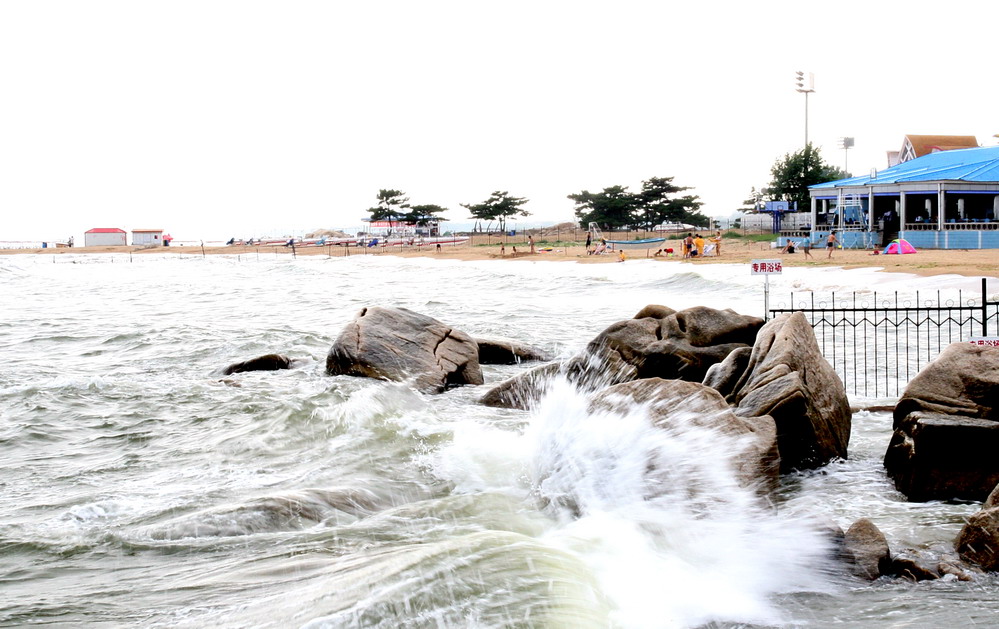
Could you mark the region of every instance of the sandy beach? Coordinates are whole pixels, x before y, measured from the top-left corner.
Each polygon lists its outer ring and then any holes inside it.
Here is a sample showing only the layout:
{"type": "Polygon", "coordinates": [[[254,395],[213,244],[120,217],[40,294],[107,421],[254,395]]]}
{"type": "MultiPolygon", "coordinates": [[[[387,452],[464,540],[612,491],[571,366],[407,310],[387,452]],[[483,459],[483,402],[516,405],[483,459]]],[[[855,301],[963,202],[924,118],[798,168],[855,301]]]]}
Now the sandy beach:
{"type": "MultiPolygon", "coordinates": [[[[118,246],[0,250],[0,254],[35,254],[48,255],[79,254],[182,255],[318,255],[338,257],[348,255],[387,255],[403,257],[425,256],[464,260],[506,260],[518,262],[553,261],[573,261],[586,264],[620,263],[617,252],[587,256],[582,243],[547,247],[543,241],[538,243],[535,254],[530,254],[527,243],[507,241],[502,255],[499,242],[491,242],[485,235],[475,235],[470,242],[456,246],[443,246],[439,252],[432,247],[419,248],[383,247],[378,248],[303,246],[296,247],[294,253],[288,246],[186,246],[150,247],[118,246]]],[[[952,274],[970,277],[999,277],[999,250],[920,250],[917,254],[897,255],[871,255],[871,251],[836,249],[829,258],[826,248],[815,248],[807,259],[800,250],[793,254],[782,254],[767,242],[747,242],[737,238],[726,238],[722,240],[721,255],[683,261],[677,254],[672,257],[654,257],[655,250],[633,250],[625,252],[626,262],[646,258],[656,261],[680,262],[684,264],[748,263],[755,259],[781,259],[785,266],[860,268],[864,267],[929,276],[952,274]]],[[[680,239],[667,241],[666,246],[680,252],[680,239]]]]}

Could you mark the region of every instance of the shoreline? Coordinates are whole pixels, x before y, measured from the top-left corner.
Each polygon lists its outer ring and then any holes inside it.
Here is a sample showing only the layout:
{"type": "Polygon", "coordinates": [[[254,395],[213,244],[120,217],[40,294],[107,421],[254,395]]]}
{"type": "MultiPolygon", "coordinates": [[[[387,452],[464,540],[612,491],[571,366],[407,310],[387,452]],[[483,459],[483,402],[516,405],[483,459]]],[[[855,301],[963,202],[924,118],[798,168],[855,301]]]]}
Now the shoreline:
{"type": "MultiPolygon", "coordinates": [[[[810,268],[833,267],[847,269],[865,268],[913,274],[926,277],[951,274],[967,277],[984,277],[999,278],[999,249],[951,250],[924,249],[914,254],[894,255],[871,255],[871,251],[838,249],[828,258],[826,248],[814,248],[809,259],[800,250],[793,254],[782,254],[765,242],[746,242],[733,238],[722,241],[722,255],[689,260],[678,257],[653,257],[654,250],[625,250],[626,262],[641,259],[680,262],[686,264],[748,263],[755,259],[781,259],[784,266],[810,268]]],[[[281,245],[259,246],[177,246],[163,247],[135,246],[67,247],[30,249],[0,249],[0,255],[128,254],[133,255],[163,254],[184,256],[199,255],[299,255],[340,257],[358,255],[370,255],[404,257],[432,257],[468,261],[486,260],[531,261],[573,261],[585,264],[620,263],[616,251],[598,255],[587,255],[582,244],[552,247],[551,251],[539,251],[544,243],[538,245],[539,250],[531,255],[527,243],[511,243],[504,255],[500,255],[500,244],[467,244],[446,246],[437,251],[432,247],[418,248],[384,247],[380,248],[305,246],[292,249],[281,245]],[[512,251],[513,244],[519,249],[515,255],[512,251]]],[[[680,252],[680,239],[666,241],[664,245],[680,252]]]]}

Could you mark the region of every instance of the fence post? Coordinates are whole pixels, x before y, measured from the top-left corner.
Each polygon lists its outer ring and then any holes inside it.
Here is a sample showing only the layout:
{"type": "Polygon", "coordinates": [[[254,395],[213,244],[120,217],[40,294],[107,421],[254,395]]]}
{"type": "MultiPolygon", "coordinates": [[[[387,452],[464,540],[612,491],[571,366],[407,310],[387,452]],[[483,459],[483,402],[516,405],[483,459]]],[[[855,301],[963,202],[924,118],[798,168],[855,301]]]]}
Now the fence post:
{"type": "Polygon", "coordinates": [[[986,278],[982,277],[982,336],[988,336],[987,328],[988,330],[987,321],[988,313],[986,303],[987,296],[986,287],[986,278]]]}

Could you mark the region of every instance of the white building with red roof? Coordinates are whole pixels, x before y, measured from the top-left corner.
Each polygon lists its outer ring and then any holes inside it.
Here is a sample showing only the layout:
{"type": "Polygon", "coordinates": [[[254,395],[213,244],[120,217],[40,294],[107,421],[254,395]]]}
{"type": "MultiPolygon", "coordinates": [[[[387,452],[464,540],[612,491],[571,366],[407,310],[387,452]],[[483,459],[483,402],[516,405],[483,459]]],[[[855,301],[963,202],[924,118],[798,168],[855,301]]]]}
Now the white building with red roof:
{"type": "Polygon", "coordinates": [[[122,246],[126,245],[126,232],[118,228],[93,228],[84,233],[85,238],[84,243],[84,247],[99,246],[122,246]]]}

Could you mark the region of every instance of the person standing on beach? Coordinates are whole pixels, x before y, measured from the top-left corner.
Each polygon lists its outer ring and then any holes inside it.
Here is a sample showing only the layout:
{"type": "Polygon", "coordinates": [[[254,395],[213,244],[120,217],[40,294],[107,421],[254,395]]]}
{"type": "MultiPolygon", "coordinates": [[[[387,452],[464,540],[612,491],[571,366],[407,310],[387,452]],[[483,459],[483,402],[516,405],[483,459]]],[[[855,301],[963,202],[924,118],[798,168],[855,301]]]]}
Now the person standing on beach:
{"type": "Polygon", "coordinates": [[[699,258],[703,257],[704,252],[704,248],[705,242],[703,238],[700,234],[697,234],[693,242],[696,249],[696,256],[699,258]]]}
{"type": "Polygon", "coordinates": [[[827,254],[827,259],[830,258],[834,248],[839,242],[836,236],[836,232],[832,231],[829,235],[826,242],[827,254]]]}
{"type": "Polygon", "coordinates": [[[534,241],[533,236],[529,235],[528,237],[530,249],[530,253],[533,254],[535,253],[535,245],[534,241]]]}
{"type": "Polygon", "coordinates": [[[812,243],[811,244],[811,239],[810,237],[801,241],[801,248],[804,253],[804,258],[812,258],[810,251],[812,243]]]}
{"type": "Polygon", "coordinates": [[[587,255],[591,254],[590,253],[590,249],[592,242],[592,234],[589,230],[587,233],[585,245],[585,250],[587,255]]]}
{"type": "Polygon", "coordinates": [[[721,242],[722,238],[720,230],[717,230],[715,236],[709,240],[715,245],[715,251],[717,256],[721,256],[721,242]]]}

